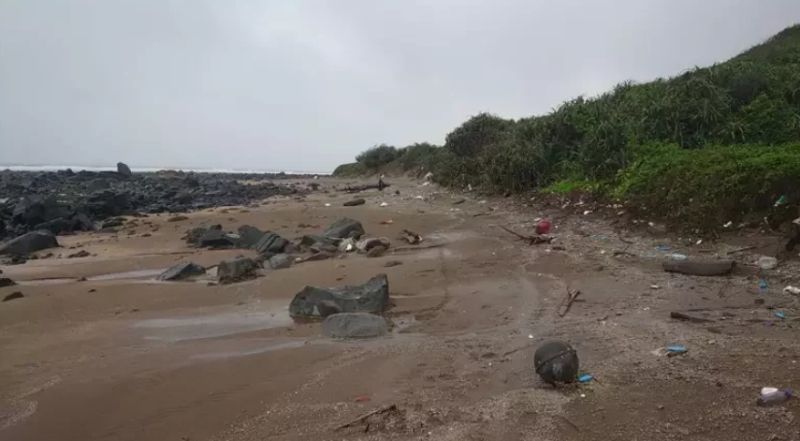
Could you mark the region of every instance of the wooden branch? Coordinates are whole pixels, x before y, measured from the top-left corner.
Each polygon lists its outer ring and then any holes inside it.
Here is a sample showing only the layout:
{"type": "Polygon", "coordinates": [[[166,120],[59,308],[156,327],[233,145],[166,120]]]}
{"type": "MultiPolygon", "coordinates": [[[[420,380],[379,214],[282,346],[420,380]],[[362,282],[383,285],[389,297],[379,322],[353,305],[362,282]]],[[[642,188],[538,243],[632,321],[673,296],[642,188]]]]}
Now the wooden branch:
{"type": "Polygon", "coordinates": [[[500,228],[522,240],[529,242],[529,245],[539,244],[546,243],[551,243],[555,238],[551,236],[541,235],[524,235],[516,232],[504,226],[499,225],[500,228]]]}
{"type": "Polygon", "coordinates": [[[578,290],[571,290],[567,287],[567,296],[563,302],[562,300],[562,304],[563,305],[559,306],[559,310],[564,307],[563,311],[558,312],[559,317],[563,317],[567,314],[570,309],[572,305],[580,294],[581,292],[578,290]],[[564,306],[565,302],[567,304],[564,306]]]}
{"type": "Polygon", "coordinates": [[[374,410],[363,415],[351,421],[346,423],[339,426],[334,429],[336,431],[349,427],[361,422],[374,415],[381,414],[393,410],[397,410],[397,404],[392,404],[387,406],[374,410]]]}

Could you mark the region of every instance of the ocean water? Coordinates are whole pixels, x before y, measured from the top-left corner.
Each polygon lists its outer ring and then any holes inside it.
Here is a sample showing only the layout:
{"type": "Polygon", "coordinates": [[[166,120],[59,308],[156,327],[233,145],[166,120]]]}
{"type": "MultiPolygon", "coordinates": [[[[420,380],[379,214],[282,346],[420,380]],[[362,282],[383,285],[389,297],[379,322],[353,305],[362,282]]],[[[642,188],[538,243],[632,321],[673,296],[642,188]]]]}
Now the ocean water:
{"type": "MultiPolygon", "coordinates": [[[[217,168],[153,167],[138,167],[130,166],[132,172],[156,172],[162,170],[178,170],[187,172],[208,173],[279,173],[283,172],[292,175],[330,175],[331,172],[288,170],[264,169],[239,169],[217,168]]],[[[53,171],[71,169],[76,172],[83,170],[90,171],[116,171],[116,165],[112,166],[96,166],[74,165],[0,165],[0,170],[25,171],[53,171]]]]}

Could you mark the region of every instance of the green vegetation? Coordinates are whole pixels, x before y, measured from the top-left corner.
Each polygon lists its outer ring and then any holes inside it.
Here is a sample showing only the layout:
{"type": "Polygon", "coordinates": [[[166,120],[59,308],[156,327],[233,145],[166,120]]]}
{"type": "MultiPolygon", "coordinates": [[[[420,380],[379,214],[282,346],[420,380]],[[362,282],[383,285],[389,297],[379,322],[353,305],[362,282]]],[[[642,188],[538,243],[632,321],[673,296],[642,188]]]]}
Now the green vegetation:
{"type": "Polygon", "coordinates": [[[356,159],[368,169],[432,170],[437,181],[447,186],[462,187],[468,184],[493,192],[508,191],[519,192],[541,189],[555,193],[589,191],[628,201],[635,207],[669,219],[681,220],[684,224],[712,228],[722,220],[736,220],[748,214],[768,211],[776,194],[784,194],[795,208],[800,200],[799,187],[798,147],[800,140],[800,24],[787,29],[729,61],[706,68],[697,68],[670,79],[659,79],[645,84],[623,83],[608,92],[593,98],[580,97],[566,102],[547,115],[511,120],[488,114],[477,114],[447,135],[444,147],[438,148],[423,143],[397,150],[383,145],[369,150],[356,159]]]}

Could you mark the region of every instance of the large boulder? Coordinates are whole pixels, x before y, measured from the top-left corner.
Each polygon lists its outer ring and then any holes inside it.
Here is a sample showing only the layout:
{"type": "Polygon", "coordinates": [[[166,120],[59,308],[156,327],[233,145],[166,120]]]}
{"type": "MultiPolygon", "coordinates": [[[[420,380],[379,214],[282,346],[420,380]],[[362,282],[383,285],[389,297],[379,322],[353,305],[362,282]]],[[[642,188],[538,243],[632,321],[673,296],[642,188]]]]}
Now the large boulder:
{"type": "Polygon", "coordinates": [[[241,248],[251,249],[256,247],[256,246],[265,234],[265,232],[255,227],[248,225],[243,225],[238,228],[239,237],[238,246],[241,248]]]}
{"type": "Polygon", "coordinates": [[[117,173],[122,176],[127,178],[132,176],[132,172],[130,168],[125,163],[119,162],[117,164],[117,173]]]}
{"type": "Polygon", "coordinates": [[[17,237],[1,245],[0,246],[0,255],[6,254],[9,255],[27,255],[36,251],[49,248],[58,247],[59,245],[55,236],[50,231],[32,231],[17,237]]]}
{"type": "Polygon", "coordinates": [[[381,313],[389,303],[389,293],[388,278],[384,273],[374,277],[362,285],[331,288],[323,288],[307,286],[297,293],[290,304],[289,310],[291,317],[325,317],[320,309],[337,312],[360,312],[381,313]]]}
{"type": "Polygon", "coordinates": [[[378,315],[367,313],[336,313],[326,317],[321,326],[323,334],[329,337],[336,338],[367,338],[381,336],[387,333],[389,328],[386,319],[378,315]]]}
{"type": "Polygon", "coordinates": [[[359,238],[366,233],[361,223],[355,220],[348,218],[341,218],[333,223],[323,232],[323,236],[331,238],[359,238]]]}
{"type": "Polygon", "coordinates": [[[182,262],[169,268],[158,276],[158,280],[167,281],[183,280],[197,275],[201,275],[205,273],[205,268],[197,264],[190,262],[182,262]]]}
{"type": "Polygon", "coordinates": [[[266,232],[258,242],[255,247],[256,251],[260,254],[275,254],[283,252],[289,242],[277,234],[270,232],[266,232]]]}
{"type": "Polygon", "coordinates": [[[231,283],[248,279],[255,277],[258,266],[255,260],[241,256],[239,256],[233,259],[225,260],[219,263],[217,272],[218,280],[222,283],[231,283]]]}

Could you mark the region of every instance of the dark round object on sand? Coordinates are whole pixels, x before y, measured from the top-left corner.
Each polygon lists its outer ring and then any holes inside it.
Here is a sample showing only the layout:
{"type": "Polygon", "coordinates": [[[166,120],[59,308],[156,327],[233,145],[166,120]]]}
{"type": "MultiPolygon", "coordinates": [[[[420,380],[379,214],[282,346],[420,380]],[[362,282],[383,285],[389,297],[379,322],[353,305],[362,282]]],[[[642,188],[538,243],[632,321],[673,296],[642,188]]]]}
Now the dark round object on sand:
{"type": "Polygon", "coordinates": [[[536,351],[534,357],[535,370],[544,381],[550,384],[554,385],[558,382],[565,383],[570,383],[575,381],[579,368],[579,361],[575,349],[565,342],[559,341],[553,341],[542,344],[536,351]]]}

